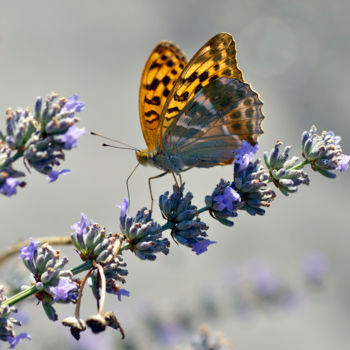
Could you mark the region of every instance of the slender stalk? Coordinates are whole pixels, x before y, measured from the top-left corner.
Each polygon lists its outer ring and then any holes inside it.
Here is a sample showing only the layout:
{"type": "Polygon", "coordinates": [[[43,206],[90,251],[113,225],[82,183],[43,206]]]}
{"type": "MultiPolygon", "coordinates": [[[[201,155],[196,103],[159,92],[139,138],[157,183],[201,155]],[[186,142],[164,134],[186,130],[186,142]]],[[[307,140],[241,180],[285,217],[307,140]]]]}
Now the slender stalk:
{"type": "Polygon", "coordinates": [[[98,314],[102,315],[102,312],[104,307],[106,295],[106,280],[103,268],[100,264],[97,263],[96,266],[99,272],[99,273],[101,280],[101,297],[99,303],[99,305],[98,314]]]}
{"type": "Polygon", "coordinates": [[[172,229],[174,225],[173,223],[168,221],[168,222],[165,223],[161,228],[162,231],[164,231],[168,229],[172,229]]]}
{"type": "Polygon", "coordinates": [[[76,275],[89,269],[92,267],[92,263],[91,260],[89,260],[76,267],[71,269],[72,274],[75,275],[76,275]]]}
{"type": "Polygon", "coordinates": [[[14,156],[8,158],[5,162],[2,167],[4,168],[5,167],[11,164],[21,157],[22,157],[24,152],[22,151],[17,150],[17,153],[13,155],[14,156]]]}
{"type": "Polygon", "coordinates": [[[9,298],[2,303],[1,306],[2,307],[6,305],[10,306],[14,305],[19,302],[32,295],[38,291],[36,286],[34,284],[33,286],[26,289],[9,298]]]}
{"type": "MultiPolygon", "coordinates": [[[[17,242],[8,248],[0,254],[0,265],[6,261],[6,260],[15,255],[18,254],[19,249],[29,244],[31,240],[27,239],[25,240],[21,240],[17,242]]],[[[68,236],[51,236],[53,237],[47,236],[49,237],[39,237],[32,239],[35,241],[39,241],[41,245],[45,243],[48,243],[52,245],[70,245],[72,242],[70,237],[68,236]]]]}
{"type": "Polygon", "coordinates": [[[310,163],[308,160],[304,160],[304,161],[294,166],[293,169],[298,170],[302,168],[306,165],[310,163]]]}
{"type": "Polygon", "coordinates": [[[200,214],[210,209],[208,208],[210,207],[206,206],[198,210],[198,214],[200,214]]]}
{"type": "Polygon", "coordinates": [[[93,270],[93,267],[92,267],[85,276],[80,286],[79,291],[78,297],[77,299],[76,306],[75,310],[74,315],[77,319],[80,319],[80,309],[81,301],[83,294],[83,290],[87,280],[93,270]]]}

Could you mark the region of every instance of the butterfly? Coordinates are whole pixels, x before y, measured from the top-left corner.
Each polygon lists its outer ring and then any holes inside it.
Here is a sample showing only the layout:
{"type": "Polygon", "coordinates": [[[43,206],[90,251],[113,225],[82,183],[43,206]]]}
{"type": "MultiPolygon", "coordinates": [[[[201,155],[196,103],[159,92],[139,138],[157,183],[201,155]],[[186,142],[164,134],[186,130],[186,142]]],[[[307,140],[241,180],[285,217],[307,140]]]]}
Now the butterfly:
{"type": "Polygon", "coordinates": [[[142,74],[139,95],[139,102],[140,122],[147,149],[137,151],[136,156],[140,165],[151,165],[163,170],[165,174],[169,172],[178,174],[193,167],[205,168],[232,163],[235,157],[234,150],[240,148],[243,140],[255,145],[258,137],[263,131],[260,125],[264,117],[261,111],[262,103],[257,95],[243,79],[242,73],[237,66],[235,43],[231,35],[227,33],[219,33],[203,45],[188,63],[182,51],[175,45],[168,41],[163,41],[158,44],[151,53],[146,63],[142,74]]]}

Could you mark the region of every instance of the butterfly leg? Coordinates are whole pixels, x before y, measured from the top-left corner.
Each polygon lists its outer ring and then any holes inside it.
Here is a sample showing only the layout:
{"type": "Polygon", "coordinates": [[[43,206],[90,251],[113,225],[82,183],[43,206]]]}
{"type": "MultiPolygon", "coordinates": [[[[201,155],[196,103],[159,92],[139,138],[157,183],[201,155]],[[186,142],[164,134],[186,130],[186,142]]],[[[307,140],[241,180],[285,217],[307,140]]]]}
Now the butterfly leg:
{"type": "Polygon", "coordinates": [[[180,186],[184,185],[183,184],[183,182],[181,174],[178,174],[180,181],[180,186]]]}
{"type": "Polygon", "coordinates": [[[175,173],[171,170],[171,172],[175,181],[176,186],[179,187],[178,182],[176,178],[176,177],[175,173]]]}
{"type": "Polygon", "coordinates": [[[130,174],[127,178],[126,182],[127,192],[129,204],[129,209],[130,207],[131,201],[130,196],[129,185],[129,181],[132,175],[133,175],[137,168],[140,164],[141,163],[138,163],[135,168],[134,168],[130,174]]]}
{"type": "Polygon", "coordinates": [[[151,211],[153,211],[153,204],[154,200],[151,186],[151,181],[158,178],[162,177],[167,174],[168,174],[168,171],[165,172],[160,174],[152,177],[148,178],[149,189],[151,198],[151,211]]]}

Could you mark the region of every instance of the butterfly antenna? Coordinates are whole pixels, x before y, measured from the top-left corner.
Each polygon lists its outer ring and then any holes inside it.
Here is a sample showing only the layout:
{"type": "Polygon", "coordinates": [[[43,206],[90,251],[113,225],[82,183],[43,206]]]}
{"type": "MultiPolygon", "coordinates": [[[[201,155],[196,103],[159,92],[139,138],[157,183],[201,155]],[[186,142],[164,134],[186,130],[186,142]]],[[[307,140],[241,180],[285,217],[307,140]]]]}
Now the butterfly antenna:
{"type": "MultiPolygon", "coordinates": [[[[128,147],[127,149],[131,149],[137,151],[139,151],[140,150],[126,143],[119,141],[115,139],[104,136],[100,134],[94,132],[90,132],[91,135],[100,137],[110,141],[115,142],[128,147]]],[[[109,146],[111,145],[106,145],[109,146]]],[[[103,145],[105,145],[104,143],[103,145]]],[[[117,148],[116,146],[115,148],[117,148]]]]}
{"type": "Polygon", "coordinates": [[[124,149],[129,150],[136,151],[136,149],[127,147],[123,147],[117,146],[112,145],[103,143],[102,146],[105,147],[109,147],[119,149],[124,149]]]}

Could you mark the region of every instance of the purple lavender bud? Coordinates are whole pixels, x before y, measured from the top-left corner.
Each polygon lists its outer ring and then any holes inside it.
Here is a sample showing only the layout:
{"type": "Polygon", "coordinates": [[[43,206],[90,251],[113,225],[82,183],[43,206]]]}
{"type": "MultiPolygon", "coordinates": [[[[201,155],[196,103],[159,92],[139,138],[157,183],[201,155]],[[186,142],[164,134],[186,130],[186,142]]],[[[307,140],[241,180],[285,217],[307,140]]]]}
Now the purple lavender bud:
{"type": "Polygon", "coordinates": [[[21,333],[16,336],[15,330],[15,326],[21,326],[21,322],[15,319],[12,314],[13,313],[17,312],[16,308],[12,306],[1,306],[1,304],[8,298],[4,294],[4,287],[0,286],[0,340],[9,342],[9,348],[13,348],[23,339],[31,339],[30,335],[26,333],[21,333]]]}
{"type": "Polygon", "coordinates": [[[266,152],[264,154],[265,163],[269,169],[274,183],[280,190],[283,194],[287,196],[291,193],[297,192],[298,186],[302,184],[309,185],[309,178],[307,174],[301,169],[296,168],[299,158],[295,156],[288,160],[290,148],[292,147],[288,146],[282,151],[280,149],[282,142],[278,140],[275,145],[274,149],[270,153],[266,152]]]}
{"type": "Polygon", "coordinates": [[[242,169],[237,165],[234,166],[234,180],[233,187],[239,194],[241,198],[241,204],[239,209],[247,211],[250,215],[265,215],[265,210],[261,207],[269,207],[271,202],[276,196],[273,190],[267,187],[267,182],[270,178],[269,174],[265,171],[264,167],[260,164],[260,160],[257,160],[253,163],[249,163],[246,169],[242,169]]]}
{"type": "Polygon", "coordinates": [[[125,216],[127,208],[126,205],[121,204],[121,212],[120,216],[121,228],[122,233],[126,235],[126,241],[130,246],[130,250],[136,254],[141,259],[155,260],[156,256],[155,253],[161,252],[164,254],[168,254],[169,250],[168,248],[170,244],[166,238],[162,239],[161,226],[151,218],[151,211],[144,208],[137,212],[136,216],[134,218],[125,216]]]}
{"type": "Polygon", "coordinates": [[[253,159],[255,155],[258,150],[258,144],[254,145],[254,146],[249,143],[245,140],[242,140],[242,145],[240,149],[234,150],[235,156],[235,164],[238,164],[240,169],[245,169],[248,165],[253,159]]]}
{"type": "Polygon", "coordinates": [[[77,291],[78,289],[77,285],[67,278],[61,278],[59,281],[58,285],[54,287],[50,287],[50,291],[51,293],[54,297],[54,301],[56,302],[60,301],[61,302],[68,302],[72,300],[72,291],[75,290],[77,291]]]}
{"type": "Polygon", "coordinates": [[[350,160],[350,156],[344,154],[340,145],[341,137],[337,136],[331,131],[323,131],[320,135],[316,134],[317,130],[315,126],[312,126],[309,131],[305,131],[302,136],[302,149],[304,158],[310,163],[313,170],[318,172],[327,177],[332,178],[336,178],[335,170],[346,171],[348,168],[350,160]]]}
{"type": "Polygon", "coordinates": [[[173,192],[170,196],[168,191],[159,197],[159,204],[162,214],[167,220],[167,224],[171,230],[171,235],[176,242],[187,246],[193,248],[196,243],[203,240],[207,235],[205,231],[208,229],[207,225],[203,222],[201,222],[198,216],[197,207],[191,204],[193,196],[191,192],[189,192],[184,196],[184,184],[180,187],[176,186],[173,187],[173,192]]]}

